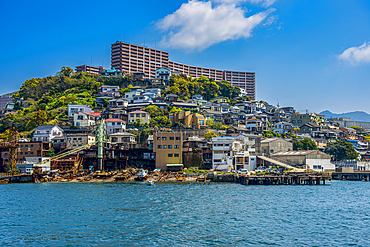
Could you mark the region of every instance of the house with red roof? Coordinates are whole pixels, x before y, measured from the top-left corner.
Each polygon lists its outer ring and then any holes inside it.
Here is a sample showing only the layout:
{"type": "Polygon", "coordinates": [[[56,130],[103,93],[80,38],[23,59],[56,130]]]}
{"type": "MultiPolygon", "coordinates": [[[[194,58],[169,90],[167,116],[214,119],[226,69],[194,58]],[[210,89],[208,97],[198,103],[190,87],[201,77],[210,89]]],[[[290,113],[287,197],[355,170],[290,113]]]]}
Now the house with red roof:
{"type": "Polygon", "coordinates": [[[79,127],[84,127],[95,126],[97,120],[101,118],[100,117],[101,113],[89,113],[81,111],[73,114],[73,120],[74,126],[79,127]]]}
{"type": "Polygon", "coordinates": [[[106,127],[108,134],[118,133],[121,132],[125,132],[126,128],[126,124],[124,120],[114,118],[110,118],[105,120],[106,126],[106,127]]]}

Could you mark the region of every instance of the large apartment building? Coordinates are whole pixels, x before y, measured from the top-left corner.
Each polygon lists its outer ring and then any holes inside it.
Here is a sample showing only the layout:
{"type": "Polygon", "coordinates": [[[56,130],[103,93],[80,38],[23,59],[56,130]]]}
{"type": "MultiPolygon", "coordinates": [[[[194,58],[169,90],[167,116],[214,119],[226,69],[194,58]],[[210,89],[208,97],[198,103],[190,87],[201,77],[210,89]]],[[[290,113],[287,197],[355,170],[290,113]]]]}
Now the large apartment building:
{"type": "Polygon", "coordinates": [[[155,72],[157,68],[170,68],[172,72],[179,72],[189,76],[198,78],[202,75],[215,81],[226,80],[230,82],[232,86],[237,86],[248,96],[252,99],[255,99],[255,72],[244,72],[221,70],[188,65],[176,62],[170,61],[168,52],[118,41],[111,45],[111,67],[126,72],[131,73],[139,71],[144,73],[146,78],[151,79],[155,78],[155,72]]]}

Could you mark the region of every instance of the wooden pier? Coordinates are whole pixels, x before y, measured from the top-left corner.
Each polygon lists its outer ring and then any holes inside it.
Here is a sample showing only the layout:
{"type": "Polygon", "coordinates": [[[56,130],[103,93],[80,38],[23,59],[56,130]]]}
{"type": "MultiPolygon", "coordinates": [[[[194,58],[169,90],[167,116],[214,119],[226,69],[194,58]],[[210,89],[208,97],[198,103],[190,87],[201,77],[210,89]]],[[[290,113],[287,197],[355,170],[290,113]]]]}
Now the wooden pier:
{"type": "Polygon", "coordinates": [[[325,181],[331,179],[330,177],[322,175],[315,175],[304,174],[300,175],[279,175],[281,176],[276,175],[254,176],[243,176],[235,177],[235,182],[240,183],[244,185],[325,185],[325,181]]]}

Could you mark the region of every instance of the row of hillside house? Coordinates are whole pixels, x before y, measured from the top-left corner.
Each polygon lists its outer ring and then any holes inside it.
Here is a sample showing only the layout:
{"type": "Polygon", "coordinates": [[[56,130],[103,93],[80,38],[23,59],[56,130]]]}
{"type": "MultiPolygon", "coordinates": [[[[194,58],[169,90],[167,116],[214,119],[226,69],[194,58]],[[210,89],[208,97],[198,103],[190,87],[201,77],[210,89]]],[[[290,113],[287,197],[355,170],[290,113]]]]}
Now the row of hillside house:
{"type": "MultiPolygon", "coordinates": [[[[100,76],[111,77],[122,77],[124,76],[126,72],[121,71],[120,69],[115,69],[113,66],[112,69],[106,69],[101,66],[98,67],[86,65],[76,66],[76,72],[87,72],[92,74],[96,74],[100,76]]],[[[155,78],[149,79],[145,79],[149,81],[153,84],[163,85],[164,84],[169,81],[170,77],[174,75],[180,74],[180,72],[171,72],[170,68],[163,67],[161,68],[156,68],[155,73],[155,78]]],[[[145,75],[142,71],[131,71],[130,73],[132,76],[134,80],[144,80],[145,75]]]]}

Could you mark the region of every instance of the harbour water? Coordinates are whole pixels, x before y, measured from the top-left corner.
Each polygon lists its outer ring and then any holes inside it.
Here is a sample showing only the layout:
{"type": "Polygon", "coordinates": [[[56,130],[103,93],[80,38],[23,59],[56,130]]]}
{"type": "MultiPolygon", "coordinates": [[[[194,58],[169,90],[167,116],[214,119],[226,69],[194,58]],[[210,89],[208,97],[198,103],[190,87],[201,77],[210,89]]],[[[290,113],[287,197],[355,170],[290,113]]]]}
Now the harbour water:
{"type": "Polygon", "coordinates": [[[324,186],[247,186],[231,183],[159,183],[155,186],[147,186],[142,183],[53,183],[31,184],[9,184],[0,186],[0,246],[155,246],[207,246],[211,245],[232,246],[264,245],[287,246],[341,246],[345,245],[362,246],[370,246],[370,182],[333,181],[324,186]]]}

